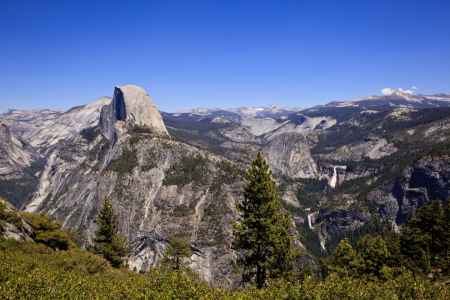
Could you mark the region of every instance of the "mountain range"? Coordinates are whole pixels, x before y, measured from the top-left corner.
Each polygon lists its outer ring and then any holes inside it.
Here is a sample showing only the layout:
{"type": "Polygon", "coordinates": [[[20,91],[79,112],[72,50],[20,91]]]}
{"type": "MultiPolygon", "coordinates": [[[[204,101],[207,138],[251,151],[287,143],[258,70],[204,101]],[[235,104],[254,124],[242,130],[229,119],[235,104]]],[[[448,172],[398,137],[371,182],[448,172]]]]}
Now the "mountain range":
{"type": "Polygon", "coordinates": [[[341,238],[397,229],[403,225],[409,212],[437,198],[444,200],[450,196],[450,95],[414,96],[397,91],[388,96],[373,96],[341,102],[335,102],[306,109],[272,106],[265,108],[199,109],[169,113],[161,112],[143,89],[135,86],[116,86],[113,98],[103,97],[87,105],[64,111],[39,110],[27,111],[9,110],[0,116],[0,194],[17,207],[31,212],[44,210],[63,222],[63,228],[80,231],[85,244],[97,228],[96,217],[105,197],[109,199],[118,215],[120,233],[127,237],[131,252],[127,258],[129,268],[143,271],[158,263],[171,236],[182,236],[193,250],[192,267],[200,273],[201,278],[215,285],[232,286],[235,278],[229,265],[235,254],[229,248],[232,228],[229,222],[238,216],[234,203],[242,198],[239,192],[245,182],[246,170],[259,151],[271,166],[283,207],[291,213],[294,244],[305,252],[299,264],[317,267],[316,261],[332,252],[341,238]]]}

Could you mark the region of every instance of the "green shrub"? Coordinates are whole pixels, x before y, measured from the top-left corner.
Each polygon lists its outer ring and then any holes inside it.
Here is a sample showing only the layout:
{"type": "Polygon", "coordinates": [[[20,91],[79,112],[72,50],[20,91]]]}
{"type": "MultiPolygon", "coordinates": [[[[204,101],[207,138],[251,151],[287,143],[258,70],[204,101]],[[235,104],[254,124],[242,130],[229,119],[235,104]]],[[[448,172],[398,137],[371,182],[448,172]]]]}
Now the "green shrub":
{"type": "Polygon", "coordinates": [[[51,222],[52,217],[50,215],[46,215],[44,210],[40,213],[21,213],[26,217],[31,220],[34,229],[36,233],[35,241],[57,250],[66,250],[74,246],[72,241],[70,239],[68,233],[61,230],[61,221],[51,222]]]}

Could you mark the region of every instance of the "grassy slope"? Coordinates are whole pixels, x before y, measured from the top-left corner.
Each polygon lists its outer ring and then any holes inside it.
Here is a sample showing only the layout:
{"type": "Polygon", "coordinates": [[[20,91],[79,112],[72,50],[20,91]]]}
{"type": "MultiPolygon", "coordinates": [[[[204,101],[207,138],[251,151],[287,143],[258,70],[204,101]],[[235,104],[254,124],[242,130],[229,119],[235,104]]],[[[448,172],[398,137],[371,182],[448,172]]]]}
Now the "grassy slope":
{"type": "Polygon", "coordinates": [[[40,244],[13,241],[0,238],[0,299],[7,299],[336,299],[444,299],[450,297],[450,288],[434,286],[425,279],[415,278],[407,274],[394,280],[383,282],[367,282],[350,278],[340,278],[330,275],[324,283],[309,278],[302,284],[283,281],[271,282],[267,288],[256,291],[252,286],[246,289],[228,290],[212,287],[208,287],[206,283],[198,282],[193,276],[179,276],[175,273],[162,273],[160,269],[154,268],[147,276],[135,274],[124,269],[114,269],[103,259],[79,249],[56,252],[40,244]]]}

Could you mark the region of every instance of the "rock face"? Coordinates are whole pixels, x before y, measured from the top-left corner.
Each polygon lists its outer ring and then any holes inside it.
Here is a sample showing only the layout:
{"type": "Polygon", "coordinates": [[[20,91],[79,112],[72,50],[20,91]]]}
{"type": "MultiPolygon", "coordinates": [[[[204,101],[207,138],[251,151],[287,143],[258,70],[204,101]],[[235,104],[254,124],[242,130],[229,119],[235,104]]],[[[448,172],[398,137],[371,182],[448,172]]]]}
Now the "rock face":
{"type": "Polygon", "coordinates": [[[18,240],[22,240],[30,242],[34,242],[35,232],[29,219],[19,214],[18,210],[12,205],[8,202],[0,198],[0,206],[4,207],[4,211],[8,212],[12,212],[19,216],[21,221],[20,222],[20,227],[15,226],[19,224],[13,224],[5,221],[2,232],[2,236],[7,239],[12,238],[18,240]]]}
{"type": "Polygon", "coordinates": [[[280,117],[276,120],[280,121],[286,118],[288,121],[282,123],[280,127],[273,131],[264,134],[264,139],[271,140],[278,135],[285,133],[295,132],[304,134],[315,131],[321,131],[326,129],[336,124],[336,119],[329,117],[313,117],[303,116],[298,113],[293,116],[289,116],[284,117],[280,117]]]}
{"type": "Polygon", "coordinates": [[[343,210],[337,210],[330,213],[324,215],[323,223],[321,228],[321,232],[322,236],[328,239],[334,234],[343,232],[349,230],[353,230],[363,225],[371,219],[371,215],[360,211],[352,211],[341,209],[343,210]]]}
{"type": "Polygon", "coordinates": [[[318,173],[316,164],[312,158],[309,150],[308,143],[303,135],[298,133],[287,133],[276,136],[270,143],[266,145],[262,154],[269,164],[272,170],[280,174],[290,176],[294,178],[312,178],[316,177],[318,173]]]}
{"type": "Polygon", "coordinates": [[[259,136],[262,135],[265,139],[270,140],[276,136],[285,133],[295,132],[302,133],[308,133],[310,132],[324,130],[336,124],[336,119],[324,116],[322,117],[312,117],[304,116],[299,113],[295,114],[296,115],[283,116],[276,118],[271,118],[267,117],[263,118],[248,118],[243,120],[242,124],[250,127],[255,135],[259,136]]]}
{"type": "Polygon", "coordinates": [[[369,176],[378,171],[379,171],[379,168],[373,168],[361,170],[352,170],[348,169],[346,165],[324,165],[319,168],[319,177],[328,179],[329,184],[330,183],[334,172],[334,168],[336,168],[336,187],[337,187],[346,181],[360,178],[369,176]]]}
{"type": "Polygon", "coordinates": [[[388,143],[386,139],[378,138],[366,138],[363,142],[357,143],[353,145],[349,145],[343,146],[329,154],[325,155],[322,155],[323,158],[331,160],[338,160],[342,161],[347,160],[354,160],[358,161],[365,157],[372,159],[378,159],[392,154],[398,150],[392,143],[388,143]]]}
{"type": "MultiPolygon", "coordinates": [[[[213,285],[233,286],[237,278],[231,271],[230,263],[237,255],[226,246],[230,244],[232,228],[230,222],[238,216],[234,203],[241,200],[240,190],[244,181],[242,174],[247,165],[230,162],[222,156],[168,138],[156,106],[149,106],[147,112],[151,116],[146,116],[140,109],[151,101],[142,89],[131,86],[117,88],[111,105],[103,107],[99,127],[92,129],[93,133],[88,140],[81,133],[71,140],[60,140],[55,146],[42,173],[38,187],[31,201],[22,208],[28,211],[38,211],[44,209],[55,218],[62,221],[63,229],[83,230],[85,242],[89,242],[97,227],[96,217],[105,197],[109,199],[119,219],[120,234],[127,237],[131,251],[127,259],[130,268],[145,271],[151,266],[157,266],[167,244],[174,235],[182,236],[190,246],[194,254],[191,258],[193,268],[199,272],[202,279],[213,285]],[[136,123],[144,127],[135,130],[136,123]]],[[[314,264],[303,247],[304,255],[302,264],[314,264]]],[[[249,144],[254,152],[258,146],[249,144]]]]}
{"type": "Polygon", "coordinates": [[[416,212],[418,208],[424,204],[428,204],[435,199],[446,200],[450,195],[450,163],[443,160],[435,160],[433,161],[423,161],[418,163],[416,167],[405,169],[404,174],[406,181],[401,182],[393,178],[383,186],[375,190],[368,195],[368,199],[379,206],[379,210],[382,216],[391,220],[398,225],[402,225],[406,220],[407,215],[412,211],[416,212]]]}
{"type": "Polygon", "coordinates": [[[283,123],[278,123],[274,118],[270,118],[266,117],[267,118],[248,118],[243,120],[242,124],[243,124],[250,127],[255,135],[258,136],[271,131],[275,130],[288,121],[286,121],[283,123]]]}
{"type": "Polygon", "coordinates": [[[43,151],[46,151],[45,147],[49,147],[53,146],[61,139],[68,139],[72,138],[82,130],[89,126],[95,126],[98,122],[100,114],[101,108],[111,102],[111,97],[103,97],[85,106],[75,107],[66,112],[60,110],[56,111],[48,110],[19,111],[15,110],[9,110],[4,114],[0,116],[4,123],[9,126],[12,132],[22,139],[29,142],[34,147],[42,147],[43,151]]]}
{"type": "Polygon", "coordinates": [[[132,85],[125,86],[116,86],[115,88],[113,101],[107,106],[102,109],[100,120],[100,126],[103,133],[111,139],[113,138],[115,121],[123,121],[144,126],[148,126],[160,133],[168,135],[168,133],[161,116],[155,104],[148,95],[142,88],[132,85]]]}
{"type": "Polygon", "coordinates": [[[11,133],[8,127],[4,124],[0,124],[0,176],[3,175],[4,176],[9,175],[9,177],[22,173],[22,169],[29,166],[31,162],[37,160],[39,156],[35,149],[25,143],[22,143],[15,135],[11,133]]]}
{"type": "Polygon", "coordinates": [[[224,128],[219,130],[222,135],[232,140],[233,141],[240,143],[251,143],[264,144],[265,142],[264,140],[252,134],[251,129],[246,126],[239,125],[232,128],[224,128]]]}
{"type": "MultiPolygon", "coordinates": [[[[127,258],[131,269],[146,270],[151,266],[157,266],[167,244],[173,235],[181,235],[189,244],[194,254],[191,258],[193,268],[199,272],[202,279],[216,285],[232,286],[236,278],[231,271],[230,262],[237,254],[226,247],[230,242],[232,229],[229,221],[238,216],[233,202],[239,201],[241,196],[239,192],[243,183],[242,170],[246,166],[231,163],[231,168],[224,168],[229,161],[219,156],[157,134],[149,133],[133,134],[131,124],[118,121],[115,126],[115,143],[109,143],[107,138],[100,134],[91,141],[86,140],[80,135],[71,141],[59,141],[43,172],[38,190],[31,201],[25,208],[29,211],[45,210],[55,218],[62,221],[63,229],[82,229],[87,242],[97,229],[96,214],[102,205],[104,197],[108,197],[119,217],[120,234],[128,238],[129,245],[131,252],[127,258]],[[124,159],[133,166],[129,169],[123,169],[127,164],[124,159]]],[[[306,253],[302,264],[313,263],[306,253]]]]}

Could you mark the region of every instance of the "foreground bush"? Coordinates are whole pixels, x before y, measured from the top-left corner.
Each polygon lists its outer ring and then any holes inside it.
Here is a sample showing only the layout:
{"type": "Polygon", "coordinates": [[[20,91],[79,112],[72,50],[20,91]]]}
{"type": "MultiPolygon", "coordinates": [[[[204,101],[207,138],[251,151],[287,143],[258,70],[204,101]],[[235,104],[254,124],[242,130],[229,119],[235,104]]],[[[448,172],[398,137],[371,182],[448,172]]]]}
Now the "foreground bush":
{"type": "Polygon", "coordinates": [[[408,271],[396,279],[383,282],[374,281],[368,282],[347,277],[342,278],[331,273],[323,283],[309,277],[301,284],[282,281],[269,282],[268,287],[258,290],[253,287],[236,290],[227,290],[220,288],[208,287],[206,283],[197,281],[190,275],[178,276],[176,272],[164,272],[158,268],[151,269],[147,276],[135,274],[123,268],[119,269],[112,268],[106,260],[85,251],[77,249],[57,252],[41,244],[12,241],[0,238],[0,299],[450,299],[450,288],[443,286],[435,286],[425,279],[413,276],[408,271]]]}

